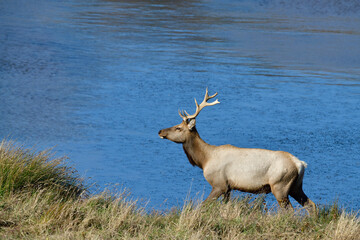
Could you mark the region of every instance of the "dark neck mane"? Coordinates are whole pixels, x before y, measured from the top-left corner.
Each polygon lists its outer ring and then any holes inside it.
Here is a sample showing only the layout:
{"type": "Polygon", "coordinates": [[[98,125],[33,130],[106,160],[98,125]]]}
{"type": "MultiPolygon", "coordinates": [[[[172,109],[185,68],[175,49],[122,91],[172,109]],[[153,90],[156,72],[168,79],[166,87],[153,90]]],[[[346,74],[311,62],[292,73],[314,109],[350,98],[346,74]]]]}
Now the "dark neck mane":
{"type": "Polygon", "coordinates": [[[185,152],[187,156],[189,161],[193,166],[199,166],[202,170],[207,161],[208,157],[208,153],[211,147],[213,147],[201,139],[196,129],[194,128],[191,135],[183,145],[184,152],[185,152]]]}

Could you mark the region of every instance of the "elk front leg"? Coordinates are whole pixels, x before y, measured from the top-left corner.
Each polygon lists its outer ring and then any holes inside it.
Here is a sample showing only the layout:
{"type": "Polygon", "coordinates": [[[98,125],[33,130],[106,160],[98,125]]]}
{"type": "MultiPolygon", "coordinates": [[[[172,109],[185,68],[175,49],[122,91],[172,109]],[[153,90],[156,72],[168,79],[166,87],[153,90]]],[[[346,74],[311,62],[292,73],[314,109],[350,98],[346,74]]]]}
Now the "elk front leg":
{"type": "Polygon", "coordinates": [[[207,198],[206,197],[205,202],[208,202],[209,201],[218,199],[221,195],[225,193],[225,191],[220,188],[215,188],[213,187],[211,192],[207,198]]]}

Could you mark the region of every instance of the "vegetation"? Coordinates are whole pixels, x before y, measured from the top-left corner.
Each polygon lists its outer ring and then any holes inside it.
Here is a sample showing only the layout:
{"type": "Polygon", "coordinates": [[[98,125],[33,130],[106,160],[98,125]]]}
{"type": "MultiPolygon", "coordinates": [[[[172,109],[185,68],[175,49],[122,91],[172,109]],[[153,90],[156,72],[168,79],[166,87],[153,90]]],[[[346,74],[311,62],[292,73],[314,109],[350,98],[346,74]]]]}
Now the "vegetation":
{"type": "Polygon", "coordinates": [[[191,201],[186,202],[182,208],[175,208],[166,212],[154,211],[150,212],[138,205],[137,201],[131,200],[125,191],[117,194],[105,191],[101,194],[89,196],[83,182],[72,168],[66,167],[64,158],[56,158],[48,151],[36,153],[32,150],[25,149],[7,141],[3,141],[0,146],[0,239],[342,239],[357,239],[360,235],[360,220],[355,213],[347,213],[338,208],[336,204],[320,207],[318,215],[310,215],[301,209],[294,211],[283,211],[275,209],[267,209],[264,205],[261,197],[256,199],[243,198],[233,199],[227,203],[215,202],[208,204],[201,204],[191,201]]]}

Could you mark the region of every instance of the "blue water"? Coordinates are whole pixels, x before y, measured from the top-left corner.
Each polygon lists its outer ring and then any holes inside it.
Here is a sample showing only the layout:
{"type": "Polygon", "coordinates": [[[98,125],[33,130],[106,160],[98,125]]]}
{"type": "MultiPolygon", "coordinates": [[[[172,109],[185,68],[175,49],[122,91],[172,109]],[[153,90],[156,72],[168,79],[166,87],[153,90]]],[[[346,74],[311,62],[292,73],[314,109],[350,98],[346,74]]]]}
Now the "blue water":
{"type": "MultiPolygon", "coordinates": [[[[326,204],[338,200],[340,205],[353,209],[360,209],[360,4],[356,1],[257,1],[99,1],[14,1],[0,1],[0,138],[8,137],[26,145],[43,149],[54,146],[58,155],[67,155],[71,164],[91,183],[95,182],[97,191],[116,184],[131,191],[133,197],[141,199],[151,208],[168,208],[181,205],[186,197],[206,197],[211,188],[202,175],[201,169],[190,166],[180,145],[158,138],[158,130],[180,123],[181,119],[177,113],[178,109],[186,109],[190,114],[195,110],[194,97],[201,101],[207,86],[211,94],[217,91],[220,104],[203,110],[197,119],[197,129],[204,140],[213,145],[231,144],[241,147],[261,148],[288,151],[309,164],[304,179],[304,191],[315,203],[326,204]]],[[[267,201],[274,202],[273,196],[268,194],[267,201]]]]}

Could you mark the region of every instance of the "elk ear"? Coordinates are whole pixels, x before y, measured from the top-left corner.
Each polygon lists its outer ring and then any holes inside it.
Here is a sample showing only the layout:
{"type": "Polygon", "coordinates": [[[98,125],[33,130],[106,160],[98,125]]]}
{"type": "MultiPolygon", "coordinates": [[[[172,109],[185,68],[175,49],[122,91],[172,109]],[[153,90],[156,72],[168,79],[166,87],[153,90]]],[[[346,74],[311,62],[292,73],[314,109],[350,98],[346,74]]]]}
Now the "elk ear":
{"type": "Polygon", "coordinates": [[[190,130],[191,130],[195,127],[196,123],[196,120],[195,119],[191,119],[188,123],[187,125],[189,129],[190,130]]]}

